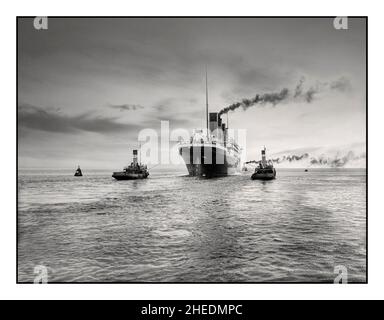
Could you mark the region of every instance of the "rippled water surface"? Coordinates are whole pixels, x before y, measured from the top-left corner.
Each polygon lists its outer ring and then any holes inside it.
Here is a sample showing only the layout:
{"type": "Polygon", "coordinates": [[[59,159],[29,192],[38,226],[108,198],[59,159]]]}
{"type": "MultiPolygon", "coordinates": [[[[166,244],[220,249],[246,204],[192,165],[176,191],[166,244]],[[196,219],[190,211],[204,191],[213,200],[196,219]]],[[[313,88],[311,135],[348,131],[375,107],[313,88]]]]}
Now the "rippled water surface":
{"type": "Polygon", "coordinates": [[[333,282],[335,266],[342,265],[348,269],[348,281],[364,283],[366,271],[366,185],[365,170],[340,169],[336,170],[319,169],[308,171],[279,169],[277,180],[264,182],[250,180],[251,173],[215,179],[200,179],[169,172],[152,173],[148,180],[132,181],[115,181],[109,172],[85,172],[83,177],[73,177],[73,171],[45,172],[19,171],[18,236],[18,281],[33,282],[35,265],[45,265],[48,269],[48,281],[53,282],[282,282],[333,282]]]}

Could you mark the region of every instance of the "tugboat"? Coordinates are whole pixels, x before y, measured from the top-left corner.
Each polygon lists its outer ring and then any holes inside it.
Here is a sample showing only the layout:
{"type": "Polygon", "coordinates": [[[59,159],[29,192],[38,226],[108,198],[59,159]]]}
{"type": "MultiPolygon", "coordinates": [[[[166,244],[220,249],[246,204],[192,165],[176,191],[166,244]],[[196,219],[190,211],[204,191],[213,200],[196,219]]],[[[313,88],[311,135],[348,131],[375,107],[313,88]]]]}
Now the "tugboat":
{"type": "Polygon", "coordinates": [[[80,170],[80,166],[79,165],[75,172],[74,176],[78,177],[79,176],[83,176],[82,173],[81,168],[80,170]]]}
{"type": "Polygon", "coordinates": [[[142,165],[142,164],[138,162],[137,154],[137,150],[133,150],[133,162],[128,166],[124,168],[124,171],[120,172],[113,172],[112,177],[116,179],[117,180],[128,180],[145,179],[148,177],[149,173],[146,165],[142,165]]]}
{"type": "Polygon", "coordinates": [[[266,149],[264,146],[264,148],[261,152],[262,156],[262,160],[259,163],[258,167],[255,168],[255,172],[252,174],[251,179],[254,180],[270,180],[275,179],[276,175],[276,171],[271,160],[267,161],[266,158],[266,149]]]}

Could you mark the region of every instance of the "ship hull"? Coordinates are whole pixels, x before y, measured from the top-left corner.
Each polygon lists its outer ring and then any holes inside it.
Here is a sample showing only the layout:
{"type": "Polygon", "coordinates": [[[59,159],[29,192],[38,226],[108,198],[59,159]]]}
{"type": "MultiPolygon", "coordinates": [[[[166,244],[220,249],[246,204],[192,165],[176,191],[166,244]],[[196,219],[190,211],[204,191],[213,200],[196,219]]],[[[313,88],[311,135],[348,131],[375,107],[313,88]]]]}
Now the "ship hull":
{"type": "Polygon", "coordinates": [[[258,174],[254,173],[251,177],[252,180],[271,180],[275,179],[275,175],[273,174],[258,174]]]}
{"type": "Polygon", "coordinates": [[[185,145],[179,147],[179,152],[185,163],[190,176],[211,177],[219,177],[236,174],[240,172],[240,158],[227,152],[225,148],[201,144],[203,145],[185,145]]]}
{"type": "Polygon", "coordinates": [[[120,172],[114,172],[112,176],[114,178],[117,180],[129,180],[146,179],[148,176],[148,174],[139,174],[120,172]]]}
{"type": "Polygon", "coordinates": [[[272,169],[272,172],[263,172],[263,169],[259,170],[256,171],[256,172],[252,174],[251,179],[254,180],[272,180],[276,178],[276,170],[274,169],[272,169]]]}

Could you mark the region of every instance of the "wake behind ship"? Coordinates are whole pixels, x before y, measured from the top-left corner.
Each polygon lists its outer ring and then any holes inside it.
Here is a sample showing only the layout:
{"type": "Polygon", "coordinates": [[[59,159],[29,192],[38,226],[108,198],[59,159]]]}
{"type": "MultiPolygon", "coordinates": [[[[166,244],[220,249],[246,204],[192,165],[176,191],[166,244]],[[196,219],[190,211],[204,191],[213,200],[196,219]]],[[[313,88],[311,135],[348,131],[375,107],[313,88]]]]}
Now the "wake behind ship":
{"type": "Polygon", "coordinates": [[[239,145],[233,139],[229,137],[228,124],[223,123],[220,114],[216,112],[208,113],[208,96],[207,75],[206,78],[206,108],[207,126],[206,130],[200,129],[194,131],[192,136],[188,142],[181,141],[178,146],[178,150],[185,163],[190,176],[214,177],[230,175],[240,172],[241,152],[239,145]]]}

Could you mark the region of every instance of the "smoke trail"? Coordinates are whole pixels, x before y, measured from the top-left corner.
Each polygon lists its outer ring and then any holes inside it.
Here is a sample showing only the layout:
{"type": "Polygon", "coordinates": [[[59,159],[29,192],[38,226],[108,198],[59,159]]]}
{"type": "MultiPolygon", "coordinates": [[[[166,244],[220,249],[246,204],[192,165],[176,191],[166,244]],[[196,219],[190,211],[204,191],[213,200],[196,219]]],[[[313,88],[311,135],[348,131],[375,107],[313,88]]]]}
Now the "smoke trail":
{"type": "Polygon", "coordinates": [[[319,92],[319,90],[318,89],[314,87],[310,87],[310,89],[309,90],[305,92],[304,96],[306,101],[309,103],[313,101],[314,97],[315,94],[319,92]]]}
{"type": "MultiPolygon", "coordinates": [[[[360,160],[365,160],[366,156],[365,152],[358,154],[351,150],[347,152],[339,153],[333,155],[331,154],[326,155],[324,154],[318,155],[305,153],[300,155],[285,155],[281,157],[269,159],[275,164],[278,165],[283,165],[287,163],[297,165],[298,167],[302,166],[307,167],[344,167],[350,164],[360,160]]],[[[251,160],[244,163],[247,164],[258,164],[262,161],[258,160],[251,160]]]]}
{"type": "Polygon", "coordinates": [[[249,99],[247,98],[243,99],[239,102],[236,102],[226,107],[219,111],[219,116],[235,110],[241,107],[246,110],[250,107],[257,105],[262,106],[268,103],[272,104],[274,106],[287,100],[291,98],[295,100],[303,100],[310,104],[315,98],[315,95],[325,90],[332,90],[345,91],[350,89],[350,83],[347,78],[343,77],[330,83],[326,83],[317,82],[315,86],[311,86],[305,92],[304,87],[305,78],[301,77],[292,94],[288,88],[284,88],[279,92],[272,93],[258,94],[253,98],[249,99]]]}
{"type": "Polygon", "coordinates": [[[227,113],[227,112],[235,110],[241,107],[245,110],[254,105],[257,104],[263,105],[267,103],[271,103],[271,104],[275,105],[287,99],[289,95],[289,91],[286,87],[279,92],[275,93],[268,93],[261,95],[257,94],[254,98],[250,99],[244,99],[240,102],[237,102],[229,106],[224,108],[220,111],[219,110],[219,115],[221,115],[227,113]]]}
{"type": "Polygon", "coordinates": [[[296,98],[300,96],[301,95],[302,95],[303,90],[303,86],[305,79],[303,76],[299,81],[299,82],[295,89],[294,98],[296,98]]]}
{"type": "Polygon", "coordinates": [[[330,83],[330,89],[335,90],[343,91],[347,91],[351,89],[351,85],[350,80],[345,77],[342,77],[330,83]]]}

